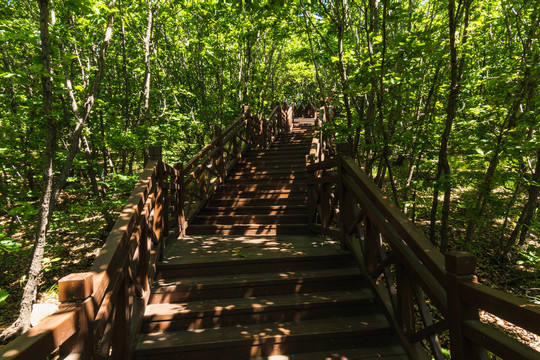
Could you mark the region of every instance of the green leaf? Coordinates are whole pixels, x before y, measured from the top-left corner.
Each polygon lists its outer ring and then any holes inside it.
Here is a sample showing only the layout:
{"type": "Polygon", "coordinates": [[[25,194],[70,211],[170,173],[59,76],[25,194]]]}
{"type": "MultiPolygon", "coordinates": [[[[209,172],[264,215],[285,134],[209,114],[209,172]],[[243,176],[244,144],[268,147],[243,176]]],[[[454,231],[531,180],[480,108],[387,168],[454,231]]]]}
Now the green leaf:
{"type": "Polygon", "coordinates": [[[5,290],[1,290],[0,288],[0,307],[2,307],[6,305],[6,301],[5,301],[9,296],[9,292],[5,290]]]}

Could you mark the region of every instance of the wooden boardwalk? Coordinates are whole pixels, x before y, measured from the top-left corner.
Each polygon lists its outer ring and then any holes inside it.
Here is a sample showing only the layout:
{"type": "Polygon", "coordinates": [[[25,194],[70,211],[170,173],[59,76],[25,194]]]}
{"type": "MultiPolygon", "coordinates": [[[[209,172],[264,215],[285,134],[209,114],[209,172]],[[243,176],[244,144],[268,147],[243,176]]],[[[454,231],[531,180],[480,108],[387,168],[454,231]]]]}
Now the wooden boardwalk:
{"type": "MultiPolygon", "coordinates": [[[[280,359],[448,359],[438,337],[445,332],[453,359],[487,359],[490,352],[503,359],[540,360],[539,352],[478,319],[481,309],[536,335],[540,333],[540,310],[538,305],[476,282],[475,255],[457,250],[442,254],[357,165],[349,143],[335,143],[330,133],[312,137],[314,119],[295,119],[293,106],[286,109],[277,106],[267,118],[255,117],[248,109],[187,163],[170,165],[163,163],[161,146],[149,147],[150,158],[122,212],[89,272],[71,274],[58,281],[61,308],[24,334],[0,349],[0,358],[8,360],[45,359],[54,354],[66,359],[280,359]],[[167,242],[175,232],[188,235],[167,242]]],[[[327,121],[327,114],[320,108],[317,126],[327,121]]]]}
{"type": "Polygon", "coordinates": [[[305,125],[285,137],[277,140],[269,150],[251,151],[237,166],[188,228],[188,235],[173,242],[166,248],[163,261],[157,264],[157,277],[144,318],[135,353],[137,359],[407,359],[405,353],[349,252],[342,250],[337,242],[308,234],[305,180],[305,156],[309,150],[311,129],[305,125]]]}

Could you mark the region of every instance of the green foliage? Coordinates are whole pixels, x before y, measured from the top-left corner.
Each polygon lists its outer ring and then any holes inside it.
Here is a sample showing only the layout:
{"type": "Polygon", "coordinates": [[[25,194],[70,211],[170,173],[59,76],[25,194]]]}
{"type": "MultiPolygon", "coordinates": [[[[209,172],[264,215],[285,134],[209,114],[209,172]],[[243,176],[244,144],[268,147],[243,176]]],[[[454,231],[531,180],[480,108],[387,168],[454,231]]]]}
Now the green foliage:
{"type": "Polygon", "coordinates": [[[537,271],[540,270],[540,248],[530,245],[526,249],[519,251],[518,255],[519,255],[520,259],[516,263],[532,269],[537,271]]]}
{"type": "Polygon", "coordinates": [[[5,290],[1,289],[0,290],[0,308],[6,305],[6,300],[9,296],[9,292],[5,290]]]}
{"type": "MultiPolygon", "coordinates": [[[[65,161],[76,121],[67,84],[71,83],[75,102],[81,115],[95,75],[108,14],[115,12],[114,33],[105,58],[104,72],[96,102],[83,131],[89,145],[89,156],[81,151],[74,161],[59,209],[52,218],[51,234],[67,229],[71,237],[82,220],[121,209],[132,190],[145,161],[145,149],[151,144],[162,143],[165,162],[185,162],[213,137],[217,127],[225,128],[240,115],[243,104],[265,113],[284,99],[320,104],[335,91],[329,102],[335,117],[321,129],[338,141],[353,141],[359,164],[378,180],[384,190],[389,190],[386,156],[391,165],[401,205],[411,217],[427,219],[431,204],[450,90],[450,66],[447,4],[443,1],[381,2],[373,13],[360,2],[349,2],[342,41],[342,61],[340,61],[337,19],[341,2],[267,0],[263,1],[199,1],[123,2],[110,10],[104,0],[68,0],[54,2],[54,17],[49,24],[54,98],[52,114],[58,126],[54,172],[59,174],[65,161]],[[149,12],[153,15],[149,53],[144,54],[149,12]],[[345,93],[349,97],[351,121],[346,118],[345,93]],[[149,99],[144,96],[146,73],[149,73],[149,99]],[[90,177],[95,177],[100,198],[91,185],[90,177]]],[[[467,30],[460,18],[456,45],[463,67],[456,115],[449,139],[448,162],[452,172],[444,186],[452,189],[451,218],[455,238],[461,240],[467,221],[477,221],[482,232],[506,222],[505,240],[511,233],[537,183],[533,178],[538,156],[540,124],[538,120],[539,31],[535,23],[538,10],[530,0],[474,2],[467,30]],[[485,186],[490,164],[495,155],[497,163],[492,177],[485,186]],[[476,210],[478,204],[485,198],[485,211],[476,210]]],[[[38,213],[43,179],[43,163],[46,133],[41,90],[42,69],[37,4],[9,1],[0,3],[0,215],[4,221],[0,234],[0,254],[7,254],[3,262],[13,261],[12,255],[21,251],[23,240],[13,240],[15,232],[28,232],[38,213]]],[[[530,234],[527,240],[540,234],[537,211],[524,228],[530,234]]],[[[539,254],[531,247],[521,253],[522,264],[532,266],[539,254]]],[[[81,233],[88,238],[101,237],[101,228],[82,226],[81,233]]],[[[44,263],[45,270],[58,270],[57,256],[50,256],[44,263]]],[[[456,247],[475,249],[480,247],[457,240],[456,247]]]]}
{"type": "Polygon", "coordinates": [[[0,233],[0,252],[9,253],[18,252],[21,248],[21,244],[8,237],[5,233],[0,233]]]}

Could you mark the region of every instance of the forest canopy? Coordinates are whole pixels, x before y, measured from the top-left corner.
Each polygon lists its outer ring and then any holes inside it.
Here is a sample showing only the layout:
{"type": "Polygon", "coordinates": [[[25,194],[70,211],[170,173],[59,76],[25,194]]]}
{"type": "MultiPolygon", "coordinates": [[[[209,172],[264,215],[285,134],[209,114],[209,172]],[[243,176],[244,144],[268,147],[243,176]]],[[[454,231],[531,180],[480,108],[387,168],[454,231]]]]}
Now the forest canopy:
{"type": "Polygon", "coordinates": [[[9,298],[20,298],[26,285],[32,303],[42,270],[49,269],[56,279],[63,274],[59,256],[65,237],[83,238],[99,247],[145,161],[148,145],[162,144],[167,162],[185,162],[208,142],[218,131],[236,119],[246,104],[262,116],[284,101],[331,107],[333,118],[320,130],[352,145],[355,158],[362,168],[441,250],[458,249],[485,253],[498,264],[516,266],[538,273],[539,246],[540,132],[538,83],[540,76],[540,12],[538,0],[414,0],[226,1],[21,0],[0,2],[0,166],[0,308],[9,298]],[[34,273],[10,272],[10,264],[20,262],[32,269],[31,259],[36,260],[34,273]],[[77,223],[91,217],[94,225],[79,227],[77,223]],[[41,246],[45,250],[37,260],[32,250],[41,246]]]}

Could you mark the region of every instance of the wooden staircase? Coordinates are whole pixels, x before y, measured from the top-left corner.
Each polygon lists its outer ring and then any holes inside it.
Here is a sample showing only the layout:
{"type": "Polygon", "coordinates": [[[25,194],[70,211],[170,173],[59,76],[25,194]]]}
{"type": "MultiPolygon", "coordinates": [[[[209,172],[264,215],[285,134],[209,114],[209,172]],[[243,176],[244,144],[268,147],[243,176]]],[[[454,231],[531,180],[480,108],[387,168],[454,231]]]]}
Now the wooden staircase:
{"type": "Polygon", "coordinates": [[[280,135],[270,148],[265,150],[251,150],[228,177],[224,185],[220,187],[208,204],[195,218],[186,231],[188,235],[214,234],[229,235],[268,235],[307,234],[306,175],[305,156],[309,151],[311,140],[309,136],[314,132],[310,127],[298,127],[289,134],[280,135]]]}
{"type": "Polygon", "coordinates": [[[309,236],[307,232],[307,210],[305,194],[305,156],[309,149],[311,128],[303,127],[281,137],[267,150],[251,150],[239,164],[188,228],[188,235],[170,244],[165,251],[164,260],[157,265],[157,276],[144,317],[135,352],[135,359],[407,359],[405,353],[350,254],[342,250],[337,242],[320,237],[309,236]]]}

